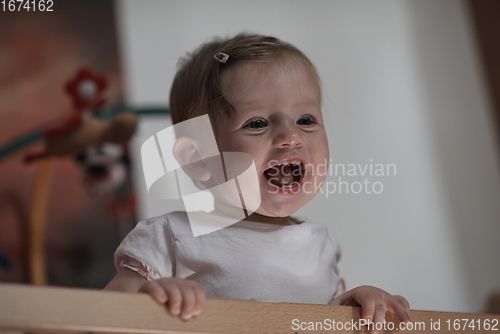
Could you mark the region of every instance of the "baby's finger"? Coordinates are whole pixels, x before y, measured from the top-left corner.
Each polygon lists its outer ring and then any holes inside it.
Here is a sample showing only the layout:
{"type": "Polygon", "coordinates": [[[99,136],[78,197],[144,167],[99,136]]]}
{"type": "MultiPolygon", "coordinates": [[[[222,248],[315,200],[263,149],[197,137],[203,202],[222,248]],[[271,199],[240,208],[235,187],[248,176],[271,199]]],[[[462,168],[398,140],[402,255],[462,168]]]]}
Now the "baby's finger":
{"type": "Polygon", "coordinates": [[[409,316],[411,310],[410,309],[410,305],[408,301],[403,297],[399,295],[397,296],[398,298],[401,302],[405,308],[408,315],[409,316]]]}
{"type": "Polygon", "coordinates": [[[382,328],[383,323],[385,319],[386,307],[385,303],[382,301],[377,301],[376,304],[375,309],[375,313],[373,319],[374,324],[373,330],[374,328],[373,333],[379,333],[382,328]]]}
{"type": "Polygon", "coordinates": [[[392,306],[393,311],[401,322],[407,323],[410,322],[409,313],[406,308],[401,302],[397,301],[398,302],[394,302],[393,308],[392,306]]]}
{"type": "Polygon", "coordinates": [[[187,281],[185,281],[179,284],[179,285],[182,295],[182,307],[181,318],[185,320],[187,320],[191,318],[193,314],[194,307],[196,300],[195,293],[191,283],[187,281]]]}
{"type": "Polygon", "coordinates": [[[168,283],[170,284],[166,284],[162,287],[166,290],[168,301],[169,309],[171,314],[175,316],[179,315],[181,311],[182,298],[182,294],[177,284],[173,283],[168,283]]]}
{"type": "Polygon", "coordinates": [[[139,292],[148,294],[157,302],[161,304],[165,304],[166,303],[168,299],[167,295],[162,287],[154,281],[149,281],[144,284],[140,287],[139,292]]]}
{"type": "Polygon", "coordinates": [[[205,294],[202,285],[196,282],[193,282],[193,288],[195,292],[195,293],[196,300],[193,312],[194,315],[198,315],[200,314],[205,302],[205,294]]]}
{"type": "Polygon", "coordinates": [[[328,304],[331,305],[348,305],[354,302],[356,302],[355,301],[352,296],[352,292],[346,292],[335,299],[328,304]]]}
{"type": "Polygon", "coordinates": [[[374,319],[375,309],[375,298],[373,295],[369,294],[365,296],[356,301],[362,306],[362,318],[366,320],[368,324],[369,323],[374,319]]]}

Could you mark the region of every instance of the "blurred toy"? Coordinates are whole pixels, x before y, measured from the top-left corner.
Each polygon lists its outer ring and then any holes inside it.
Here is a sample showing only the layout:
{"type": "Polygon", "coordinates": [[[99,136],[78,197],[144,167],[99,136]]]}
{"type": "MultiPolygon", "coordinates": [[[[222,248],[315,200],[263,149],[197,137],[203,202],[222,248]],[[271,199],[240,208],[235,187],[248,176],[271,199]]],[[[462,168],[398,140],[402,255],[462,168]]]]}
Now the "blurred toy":
{"type": "Polygon", "coordinates": [[[101,195],[116,190],[126,182],[130,161],[127,152],[119,145],[107,143],[103,145],[89,148],[83,153],[78,155],[76,158],[84,173],[84,183],[90,195],[101,195]]]}
{"type": "Polygon", "coordinates": [[[44,228],[50,179],[52,172],[54,157],[76,157],[84,171],[84,183],[91,195],[100,195],[114,191],[126,183],[129,168],[127,143],[136,131],[138,120],[136,114],[125,112],[118,114],[108,122],[97,117],[97,108],[102,107],[105,102],[103,93],[108,84],[106,78],[94,73],[89,68],[82,68],[73,79],[66,83],[65,90],[72,99],[72,108],[62,125],[50,127],[43,131],[44,151],[24,155],[24,162],[29,163],[43,159],[36,183],[30,221],[30,274],[32,285],[46,285],[46,271],[44,239],[44,228]]]}
{"type": "Polygon", "coordinates": [[[126,112],[120,113],[108,122],[91,115],[105,103],[103,92],[107,85],[107,80],[102,76],[96,74],[86,68],[82,68],[75,77],[66,84],[66,91],[72,98],[73,109],[62,125],[50,127],[44,131],[43,136],[45,148],[43,152],[30,153],[24,156],[24,163],[30,163],[36,160],[50,156],[61,157],[81,154],[91,147],[101,145],[105,143],[116,143],[125,145],[135,132],[138,122],[137,117],[134,113],[126,112]]]}
{"type": "MultiPolygon", "coordinates": [[[[58,135],[44,135],[45,151],[38,153],[31,153],[25,156],[24,162],[29,163],[41,158],[45,158],[48,156],[59,157],[63,157],[81,154],[91,147],[101,145],[105,143],[116,143],[124,145],[128,142],[136,130],[137,122],[137,117],[132,113],[128,113],[124,112],[114,117],[111,121],[107,122],[97,118],[82,117],[79,125],[68,130],[65,128],[50,129],[58,132],[58,135]]],[[[75,117],[71,121],[71,126],[73,126],[75,117]]]]}

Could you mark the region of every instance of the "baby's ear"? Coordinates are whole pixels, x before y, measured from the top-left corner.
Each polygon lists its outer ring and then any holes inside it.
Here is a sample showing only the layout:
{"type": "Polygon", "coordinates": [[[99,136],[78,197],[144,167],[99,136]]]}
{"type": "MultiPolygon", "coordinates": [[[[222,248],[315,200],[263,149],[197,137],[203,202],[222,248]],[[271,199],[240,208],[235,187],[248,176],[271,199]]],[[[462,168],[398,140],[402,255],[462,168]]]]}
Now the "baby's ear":
{"type": "Polygon", "coordinates": [[[201,181],[205,181],[210,180],[211,174],[205,163],[201,158],[201,154],[198,143],[195,139],[188,137],[180,137],[175,141],[173,148],[173,154],[175,158],[186,174],[193,179],[201,181]]]}

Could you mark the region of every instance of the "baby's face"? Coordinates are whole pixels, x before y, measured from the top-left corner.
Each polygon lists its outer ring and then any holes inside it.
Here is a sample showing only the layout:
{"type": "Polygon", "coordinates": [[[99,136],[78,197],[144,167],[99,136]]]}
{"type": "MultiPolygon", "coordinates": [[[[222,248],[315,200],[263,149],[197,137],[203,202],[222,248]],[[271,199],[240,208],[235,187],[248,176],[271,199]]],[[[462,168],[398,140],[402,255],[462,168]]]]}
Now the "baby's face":
{"type": "Polygon", "coordinates": [[[323,167],[318,174],[318,165],[328,163],[329,157],[329,150],[321,111],[320,94],[314,76],[303,66],[285,66],[272,63],[261,64],[247,63],[234,70],[223,78],[222,87],[223,92],[236,111],[235,115],[217,126],[218,130],[217,142],[220,152],[245,152],[253,157],[258,175],[261,194],[261,206],[256,212],[267,217],[287,217],[311,200],[327,177],[323,167]]]}

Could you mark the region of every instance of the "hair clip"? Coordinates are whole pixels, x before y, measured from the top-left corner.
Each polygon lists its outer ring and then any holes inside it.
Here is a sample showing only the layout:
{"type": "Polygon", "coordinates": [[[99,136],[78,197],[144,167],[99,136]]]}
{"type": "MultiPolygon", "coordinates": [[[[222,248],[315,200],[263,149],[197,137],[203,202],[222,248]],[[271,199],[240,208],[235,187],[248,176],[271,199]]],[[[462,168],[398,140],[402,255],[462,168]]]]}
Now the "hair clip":
{"type": "Polygon", "coordinates": [[[228,55],[224,53],[218,53],[214,55],[214,59],[221,63],[226,63],[229,58],[229,55],[228,55]]]}

